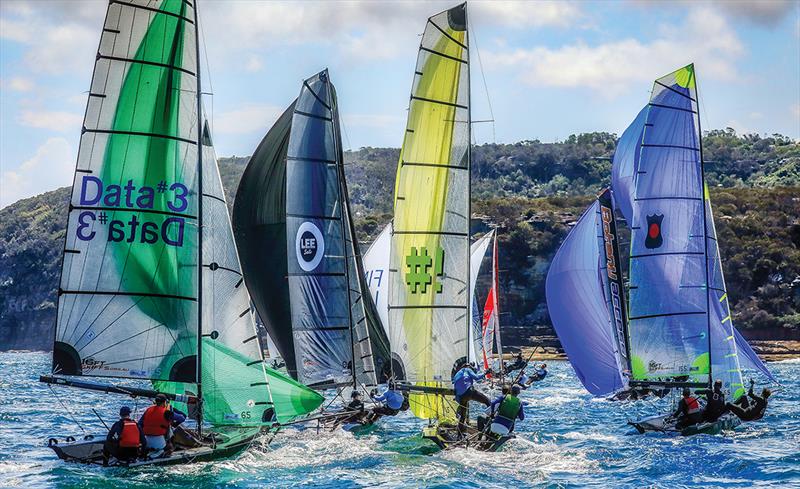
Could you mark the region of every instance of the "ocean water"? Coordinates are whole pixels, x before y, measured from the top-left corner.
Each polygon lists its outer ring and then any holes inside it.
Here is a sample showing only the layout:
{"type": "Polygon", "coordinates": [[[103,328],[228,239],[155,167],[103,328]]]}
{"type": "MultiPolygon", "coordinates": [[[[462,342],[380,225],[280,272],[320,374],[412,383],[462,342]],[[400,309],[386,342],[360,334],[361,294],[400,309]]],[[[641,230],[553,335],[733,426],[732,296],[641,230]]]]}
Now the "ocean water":
{"type": "MultiPolygon", "coordinates": [[[[672,437],[660,434],[637,435],[625,422],[630,418],[662,412],[672,406],[668,400],[621,404],[595,399],[583,390],[568,363],[548,361],[551,375],[524,394],[526,420],[518,424],[517,437],[495,454],[462,449],[440,452],[418,436],[422,422],[406,414],[384,420],[380,429],[359,437],[344,432],[318,433],[315,429],[282,431],[268,446],[261,442],[234,459],[183,466],[136,469],[105,469],[61,462],[45,445],[48,438],[83,435],[75,420],[89,433],[101,434],[105,431],[89,408],[94,408],[107,420],[113,420],[121,403],[134,404],[129,398],[64,388],[51,388],[38,382],[38,375],[48,373],[50,356],[40,353],[0,353],[0,487],[140,488],[263,487],[377,487],[496,488],[549,487],[761,487],[800,488],[800,360],[769,364],[783,385],[773,397],[765,420],[740,426],[735,432],[719,436],[672,437]]],[[[139,410],[146,406],[147,400],[138,401],[139,410]]]]}

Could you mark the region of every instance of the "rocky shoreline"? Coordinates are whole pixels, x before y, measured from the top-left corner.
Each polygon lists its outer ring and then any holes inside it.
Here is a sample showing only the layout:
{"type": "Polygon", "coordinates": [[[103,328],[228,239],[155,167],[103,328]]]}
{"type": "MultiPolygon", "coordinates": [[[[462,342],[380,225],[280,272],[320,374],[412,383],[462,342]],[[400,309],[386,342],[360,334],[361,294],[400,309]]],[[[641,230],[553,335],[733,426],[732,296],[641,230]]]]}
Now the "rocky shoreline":
{"type": "MultiPolygon", "coordinates": [[[[756,353],[765,361],[772,362],[800,358],[800,341],[792,340],[749,340],[750,344],[756,353]]],[[[566,360],[567,358],[563,350],[555,337],[545,336],[537,338],[533,338],[533,345],[519,348],[523,354],[523,358],[527,358],[531,355],[532,361],[543,360],[566,360]]]]}

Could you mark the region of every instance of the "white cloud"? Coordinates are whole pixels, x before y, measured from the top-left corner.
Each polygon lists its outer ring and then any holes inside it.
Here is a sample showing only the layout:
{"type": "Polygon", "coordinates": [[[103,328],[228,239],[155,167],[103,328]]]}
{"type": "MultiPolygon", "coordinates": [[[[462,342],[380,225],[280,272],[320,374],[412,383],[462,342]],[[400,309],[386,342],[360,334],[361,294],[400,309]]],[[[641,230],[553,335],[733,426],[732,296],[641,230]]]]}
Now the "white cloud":
{"type": "Polygon", "coordinates": [[[492,24],[515,28],[538,27],[548,26],[567,27],[582,17],[578,4],[574,2],[556,1],[537,1],[533,2],[515,1],[493,1],[489,2],[477,2],[470,5],[473,22],[492,24]]]}
{"type": "MultiPolygon", "coordinates": [[[[219,40],[208,48],[222,61],[230,61],[232,52],[243,49],[267,49],[276,45],[293,45],[310,44],[333,47],[349,58],[361,61],[392,58],[406,51],[407,45],[416,46],[426,18],[452,6],[452,1],[405,2],[401,1],[383,2],[351,0],[332,2],[275,2],[233,1],[208,3],[205,11],[201,12],[201,22],[208,36],[219,40]],[[236,32],[235,36],[215,34],[236,32]]],[[[533,28],[545,26],[566,27],[581,16],[578,4],[552,1],[528,2],[516,1],[495,1],[470,4],[470,22],[482,27],[491,25],[512,28],[533,28]]]]}
{"type": "Polygon", "coordinates": [[[350,127],[363,127],[384,128],[400,126],[405,122],[405,118],[400,116],[393,115],[373,114],[343,114],[341,116],[343,123],[350,127]]]}
{"type": "Polygon", "coordinates": [[[251,73],[255,73],[263,71],[264,65],[262,60],[259,56],[250,54],[245,63],[245,71],[251,73]]]}
{"type": "Polygon", "coordinates": [[[3,82],[2,86],[7,89],[19,92],[28,92],[34,90],[35,85],[32,79],[21,77],[13,77],[3,82]]]}
{"type": "Polygon", "coordinates": [[[4,207],[20,199],[28,197],[63,186],[70,185],[73,175],[75,164],[75,151],[65,138],[58,137],[46,140],[44,144],[38,148],[33,156],[14,170],[8,171],[3,171],[0,180],[0,207],[4,207]]]}
{"type": "Polygon", "coordinates": [[[60,132],[75,132],[81,125],[83,119],[81,115],[76,113],[59,111],[33,110],[25,110],[20,113],[18,122],[24,126],[60,132]]]}
{"type": "Polygon", "coordinates": [[[541,46],[530,49],[518,49],[508,52],[489,51],[484,54],[484,61],[488,68],[516,70],[521,80],[527,84],[539,86],[574,87],[588,87],[610,97],[624,93],[631,86],[667,73],[690,62],[695,62],[701,77],[710,77],[729,80],[736,76],[735,62],[744,52],[743,45],[724,18],[708,8],[701,8],[689,14],[683,26],[663,26],[655,32],[656,39],[646,41],[630,38],[590,46],[583,41],[553,49],[541,46]]]}
{"type": "Polygon", "coordinates": [[[275,106],[265,105],[253,104],[245,107],[217,114],[214,117],[214,127],[212,128],[215,134],[249,134],[258,132],[265,133],[279,117],[283,110],[275,106]]]}

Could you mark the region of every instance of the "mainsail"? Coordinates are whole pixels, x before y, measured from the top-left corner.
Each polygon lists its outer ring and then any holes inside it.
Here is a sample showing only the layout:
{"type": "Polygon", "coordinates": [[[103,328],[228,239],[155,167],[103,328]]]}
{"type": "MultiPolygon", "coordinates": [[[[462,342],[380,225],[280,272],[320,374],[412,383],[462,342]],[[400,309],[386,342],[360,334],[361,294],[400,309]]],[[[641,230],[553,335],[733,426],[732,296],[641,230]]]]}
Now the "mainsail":
{"type": "MultiPolygon", "coordinates": [[[[372,297],[380,318],[381,325],[385,328],[389,324],[388,291],[388,272],[390,263],[391,228],[391,223],[385,226],[379,235],[364,254],[364,263],[365,277],[372,297]]],[[[470,246],[470,297],[472,324],[472,328],[469,333],[469,361],[480,365],[482,361],[482,311],[479,309],[475,294],[476,283],[479,272],[493,238],[495,231],[493,230],[485,234],[470,246]]]]}
{"type": "Polygon", "coordinates": [[[192,3],[179,0],[112,2],[107,11],[88,99],[68,217],[53,355],[53,374],[148,379],[159,389],[168,392],[185,391],[202,398],[203,411],[196,416],[217,425],[257,425],[274,420],[273,401],[248,305],[250,300],[244,287],[208,126],[203,122],[197,59],[197,17],[192,3]]]}
{"type": "Polygon", "coordinates": [[[708,385],[713,377],[721,378],[728,390],[738,397],[743,391],[734,333],[727,301],[710,202],[704,180],[695,72],[692,64],[656,80],[648,108],[632,202],[630,276],[630,308],[629,327],[632,375],[637,384],[693,385],[698,386],[708,385]]]}
{"type": "Polygon", "coordinates": [[[245,270],[245,277],[257,310],[287,365],[290,374],[305,384],[320,388],[358,384],[373,387],[388,357],[388,341],[382,338],[377,316],[365,283],[345,185],[337,103],[334,89],[326,69],[304,82],[299,96],[281,116],[256,149],[242,177],[234,207],[234,224],[245,270]]]}
{"type": "Polygon", "coordinates": [[[581,216],[560,247],[550,265],[546,280],[546,296],[549,314],[560,341],[578,377],[586,389],[594,395],[607,395],[625,388],[627,384],[621,367],[617,341],[615,337],[607,290],[608,261],[604,252],[605,246],[603,227],[603,217],[600,200],[596,200],[581,216]]]}
{"type": "MultiPolygon", "coordinates": [[[[471,322],[469,289],[470,141],[469,78],[466,5],[462,4],[429,18],[421,41],[411,93],[406,131],[400,155],[396,181],[391,251],[389,307],[389,334],[392,351],[393,375],[415,387],[449,388],[453,370],[469,356],[468,334],[471,322]]],[[[411,410],[420,418],[451,418],[455,415],[448,399],[438,393],[415,393],[410,396],[411,410]]]]}

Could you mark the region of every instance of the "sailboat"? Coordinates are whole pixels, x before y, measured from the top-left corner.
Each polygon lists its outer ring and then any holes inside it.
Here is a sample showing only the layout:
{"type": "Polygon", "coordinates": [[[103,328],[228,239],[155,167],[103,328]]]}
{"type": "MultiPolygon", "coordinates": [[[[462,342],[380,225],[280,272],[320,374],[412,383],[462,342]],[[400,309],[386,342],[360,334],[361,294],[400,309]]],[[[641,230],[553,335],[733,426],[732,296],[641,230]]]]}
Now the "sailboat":
{"type": "MultiPolygon", "coordinates": [[[[113,2],[108,6],[87,104],[68,215],[60,282],[51,374],[40,378],[43,383],[151,399],[162,392],[197,422],[187,441],[177,442],[171,455],[123,463],[112,459],[111,464],[131,466],[187,462],[232,455],[247,447],[265,426],[315,410],[323,400],[318,394],[264,366],[250,309],[248,291],[244,287],[209,127],[202,110],[196,7],[182,0],[165,0],[156,5],[151,2],[113,2]],[[153,389],[79,379],[75,377],[151,380],[153,389]]],[[[82,440],[50,438],[49,445],[62,460],[102,464],[104,436],[87,436],[82,440]]]]}
{"type": "MultiPolygon", "coordinates": [[[[614,192],[595,204],[582,216],[562,246],[552,264],[547,283],[548,306],[553,323],[579,377],[590,392],[600,395],[632,389],[654,391],[682,387],[709,388],[714,378],[721,379],[725,390],[734,401],[744,394],[741,364],[756,368],[772,378],[770,373],[732,324],[708,190],[704,180],[695,66],[689,65],[655,81],[650,102],[623,135],[612,167],[614,192]],[[618,255],[614,208],[623,215],[631,229],[629,300],[625,302],[618,255]],[[577,307],[564,311],[564,291],[573,291],[578,300],[577,307]],[[587,341],[575,335],[583,323],[593,336],[587,341]],[[599,306],[599,297],[605,298],[605,308],[599,306]]],[[[739,420],[724,416],[719,422],[688,428],[681,433],[715,432],[735,426],[739,420]]],[[[663,415],[632,423],[638,430],[673,430],[663,415]]]]}
{"type": "Polygon", "coordinates": [[[497,234],[494,230],[490,233],[492,237],[492,284],[485,303],[481,325],[481,340],[482,364],[484,370],[491,368],[498,373],[502,380],[505,369],[499,319],[499,283],[497,234]],[[495,346],[498,351],[494,352],[495,346]]]}
{"type": "MultiPolygon", "coordinates": [[[[388,271],[390,267],[391,223],[388,223],[364,254],[364,260],[365,278],[379,316],[382,327],[386,330],[389,323],[388,290],[388,271]]],[[[470,250],[470,302],[472,322],[472,327],[469,333],[469,347],[468,360],[481,370],[484,363],[483,314],[478,305],[475,288],[479,272],[495,235],[495,230],[491,230],[472,243],[470,250]]],[[[493,341],[487,341],[491,345],[493,341]]]]}
{"type": "Polygon", "coordinates": [[[392,226],[389,277],[389,334],[392,357],[392,374],[399,382],[399,387],[409,392],[410,409],[415,416],[429,422],[422,435],[443,448],[458,446],[478,446],[493,450],[508,438],[483,442],[482,434],[472,425],[465,427],[466,438],[459,435],[451,380],[453,375],[468,358],[472,325],[470,310],[470,145],[471,133],[467,15],[466,3],[429,17],[421,40],[411,92],[406,130],[398,164],[392,226]]]}
{"type": "Polygon", "coordinates": [[[299,96],[279,118],[256,149],[243,174],[235,199],[233,223],[243,265],[245,281],[252,294],[255,306],[292,377],[315,389],[357,389],[369,394],[385,377],[384,366],[388,369],[389,347],[363,275],[363,267],[349,203],[344,167],[336,92],[326,69],[303,82],[299,96]]]}

